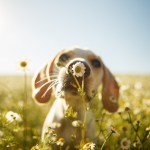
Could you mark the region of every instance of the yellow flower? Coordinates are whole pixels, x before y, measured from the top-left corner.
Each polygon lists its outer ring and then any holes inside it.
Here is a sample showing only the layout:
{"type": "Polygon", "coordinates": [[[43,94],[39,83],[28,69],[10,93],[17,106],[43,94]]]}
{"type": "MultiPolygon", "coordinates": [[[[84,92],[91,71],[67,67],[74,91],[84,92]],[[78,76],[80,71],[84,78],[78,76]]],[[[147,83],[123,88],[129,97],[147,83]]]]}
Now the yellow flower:
{"type": "Polygon", "coordinates": [[[64,138],[59,138],[57,142],[55,143],[59,146],[63,146],[65,141],[64,138]]]}
{"type": "Polygon", "coordinates": [[[34,146],[30,149],[33,150],[40,150],[40,148],[37,144],[36,146],[34,146]]]}
{"type": "Polygon", "coordinates": [[[72,126],[77,128],[82,126],[82,122],[80,120],[76,120],[72,122],[72,126]]]}
{"type": "Polygon", "coordinates": [[[123,138],[121,141],[121,148],[124,150],[128,150],[130,148],[131,142],[128,138],[123,138]]]}
{"type": "Polygon", "coordinates": [[[78,62],[74,64],[72,68],[73,74],[74,76],[81,77],[84,75],[86,67],[85,69],[85,67],[83,63],[79,62],[78,62]]]}

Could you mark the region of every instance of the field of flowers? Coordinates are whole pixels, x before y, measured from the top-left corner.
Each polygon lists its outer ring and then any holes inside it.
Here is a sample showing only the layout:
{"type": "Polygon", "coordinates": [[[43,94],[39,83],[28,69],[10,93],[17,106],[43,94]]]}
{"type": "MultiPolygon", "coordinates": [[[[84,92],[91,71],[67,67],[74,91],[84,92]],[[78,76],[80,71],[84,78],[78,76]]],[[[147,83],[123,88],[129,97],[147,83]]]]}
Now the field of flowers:
{"type": "MultiPolygon", "coordinates": [[[[102,104],[96,98],[90,103],[90,107],[95,115],[95,119],[97,126],[97,133],[98,143],[86,143],[82,149],[89,150],[103,150],[116,150],[127,149],[136,150],[140,149],[145,150],[150,150],[150,76],[146,76],[142,75],[138,76],[132,75],[117,75],[116,78],[119,83],[120,87],[120,107],[117,113],[112,114],[107,112],[102,108],[102,104]]],[[[42,126],[46,115],[49,109],[50,104],[42,105],[37,105],[34,101],[31,96],[31,76],[22,75],[24,76],[1,76],[0,79],[0,149],[5,150],[30,150],[28,149],[37,150],[42,149],[42,144],[40,140],[42,126]]],[[[61,144],[60,147],[61,150],[61,144]]]]}

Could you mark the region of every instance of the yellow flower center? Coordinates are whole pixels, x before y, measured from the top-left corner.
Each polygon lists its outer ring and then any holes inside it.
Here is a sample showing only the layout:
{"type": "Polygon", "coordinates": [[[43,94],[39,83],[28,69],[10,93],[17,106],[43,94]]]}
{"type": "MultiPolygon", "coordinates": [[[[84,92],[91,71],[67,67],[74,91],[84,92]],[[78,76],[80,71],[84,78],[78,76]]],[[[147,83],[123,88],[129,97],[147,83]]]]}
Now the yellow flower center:
{"type": "Polygon", "coordinates": [[[75,69],[76,74],[77,73],[80,73],[81,71],[81,67],[79,66],[78,65],[75,69]]]}
{"type": "Polygon", "coordinates": [[[61,142],[64,142],[64,138],[61,138],[57,141],[61,142]]]}
{"type": "Polygon", "coordinates": [[[124,146],[127,146],[128,144],[127,140],[126,142],[125,140],[123,143],[124,146]]]}
{"type": "Polygon", "coordinates": [[[21,63],[20,61],[20,66],[24,68],[27,66],[27,62],[26,61],[22,61],[21,63]]]}

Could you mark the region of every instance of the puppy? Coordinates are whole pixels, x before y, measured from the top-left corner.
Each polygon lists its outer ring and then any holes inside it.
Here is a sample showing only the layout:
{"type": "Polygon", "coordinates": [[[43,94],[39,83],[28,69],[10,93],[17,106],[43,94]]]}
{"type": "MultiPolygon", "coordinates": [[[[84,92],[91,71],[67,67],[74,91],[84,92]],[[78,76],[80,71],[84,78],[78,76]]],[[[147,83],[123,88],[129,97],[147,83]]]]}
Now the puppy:
{"type": "MultiPolygon", "coordinates": [[[[88,102],[91,101],[100,84],[103,86],[102,91],[102,103],[105,109],[110,112],[114,112],[118,110],[118,105],[119,87],[113,75],[104,64],[99,56],[98,56],[91,51],[77,48],[71,49],[65,49],[59,52],[56,56],[34,75],[32,84],[33,94],[33,98],[40,103],[44,103],[48,102],[54,93],[55,99],[45,120],[43,127],[42,137],[42,141],[46,144],[47,142],[46,138],[49,130],[56,133],[57,139],[61,138],[65,143],[64,150],[67,144],[72,150],[75,145],[79,145],[82,139],[88,139],[92,141],[95,137],[95,123],[94,118],[91,111],[88,110],[87,118],[85,124],[85,106],[87,106],[88,102]],[[72,122],[75,120],[79,120],[86,128],[84,138],[80,127],[77,129],[75,135],[75,129],[72,122]],[[75,119],[66,117],[65,118],[68,108],[72,108],[73,111],[78,113],[75,119]]],[[[56,138],[52,138],[54,139],[50,142],[55,142],[56,138]]]]}

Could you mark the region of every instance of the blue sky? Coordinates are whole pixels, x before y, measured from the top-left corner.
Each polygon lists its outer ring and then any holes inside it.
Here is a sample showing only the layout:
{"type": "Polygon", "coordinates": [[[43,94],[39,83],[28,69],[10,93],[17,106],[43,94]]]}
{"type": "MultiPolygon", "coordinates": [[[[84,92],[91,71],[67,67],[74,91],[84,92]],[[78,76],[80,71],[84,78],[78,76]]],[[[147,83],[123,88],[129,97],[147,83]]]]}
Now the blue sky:
{"type": "Polygon", "coordinates": [[[0,60],[0,74],[16,74],[20,72],[17,69],[17,62],[24,57],[30,61],[29,73],[33,73],[42,64],[46,62],[50,59],[61,49],[76,46],[83,48],[89,48],[102,57],[103,60],[110,70],[115,73],[138,73],[142,74],[146,73],[150,73],[150,6],[150,0],[41,0],[0,0],[0,53],[1,51],[0,60]]]}

